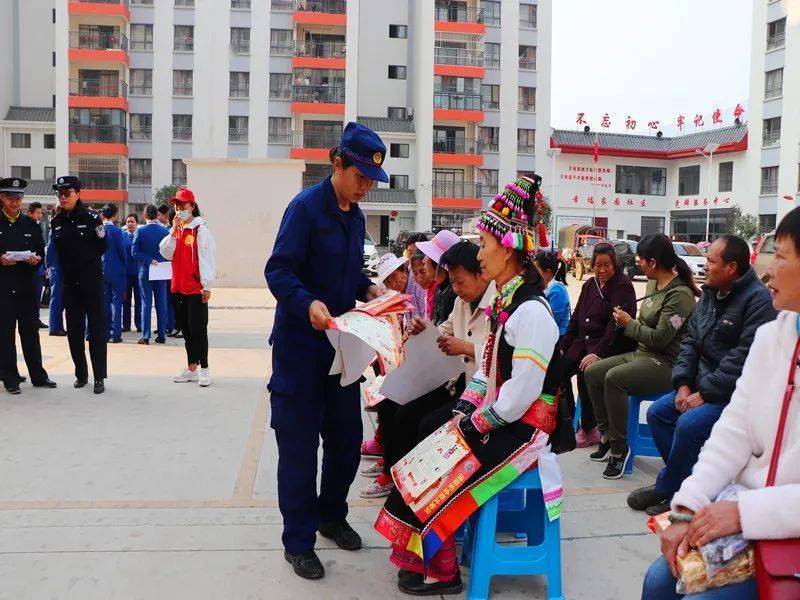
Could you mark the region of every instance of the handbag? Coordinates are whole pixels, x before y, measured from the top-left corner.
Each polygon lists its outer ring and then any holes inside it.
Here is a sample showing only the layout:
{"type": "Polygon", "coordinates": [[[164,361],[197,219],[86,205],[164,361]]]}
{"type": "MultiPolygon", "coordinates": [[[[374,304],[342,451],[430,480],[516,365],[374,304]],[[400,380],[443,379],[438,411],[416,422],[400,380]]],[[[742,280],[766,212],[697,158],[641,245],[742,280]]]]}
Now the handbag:
{"type": "MultiPolygon", "coordinates": [[[[800,598],[800,539],[785,539],[781,540],[755,540],[755,561],[758,596],[760,600],[785,600],[800,598]]],[[[766,483],[767,487],[774,486],[780,452],[790,403],[795,390],[795,373],[800,353],[800,337],[794,350],[772,455],[766,483]]]]}

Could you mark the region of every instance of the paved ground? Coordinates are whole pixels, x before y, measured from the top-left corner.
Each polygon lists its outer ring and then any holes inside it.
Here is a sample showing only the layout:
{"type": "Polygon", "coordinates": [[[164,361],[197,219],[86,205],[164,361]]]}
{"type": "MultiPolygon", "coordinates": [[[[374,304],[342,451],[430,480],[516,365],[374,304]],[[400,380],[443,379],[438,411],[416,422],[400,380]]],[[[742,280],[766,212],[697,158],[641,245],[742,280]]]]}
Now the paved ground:
{"type": "MultiPolygon", "coordinates": [[[[329,575],[319,583],[297,579],[283,559],[276,496],[274,438],[266,428],[269,406],[264,387],[270,359],[264,342],[274,314],[265,291],[223,290],[215,292],[211,314],[211,361],[214,383],[209,389],[169,381],[181,364],[184,351],[177,341],[147,347],[135,345],[136,334],[127,334],[124,344],[110,346],[108,392],[102,396],[72,388],[72,369],[65,338],[42,337],[46,366],[60,387],[52,392],[25,387],[19,397],[0,393],[0,599],[251,599],[343,599],[399,598],[385,543],[371,528],[379,502],[358,500],[357,489],[366,482],[360,478],[352,490],[352,522],[365,539],[366,548],[357,554],[338,551],[322,538],[317,545],[329,575]]],[[[589,461],[584,450],[562,457],[567,495],[562,526],[565,597],[600,599],[638,598],[644,569],[657,554],[657,540],[645,530],[644,519],[625,507],[625,493],[654,477],[658,463],[639,461],[633,476],[613,483],[600,478],[602,466],[589,461]]],[[[495,579],[493,598],[546,598],[543,579],[495,579]]],[[[365,415],[367,430],[372,431],[372,421],[365,415]]]]}

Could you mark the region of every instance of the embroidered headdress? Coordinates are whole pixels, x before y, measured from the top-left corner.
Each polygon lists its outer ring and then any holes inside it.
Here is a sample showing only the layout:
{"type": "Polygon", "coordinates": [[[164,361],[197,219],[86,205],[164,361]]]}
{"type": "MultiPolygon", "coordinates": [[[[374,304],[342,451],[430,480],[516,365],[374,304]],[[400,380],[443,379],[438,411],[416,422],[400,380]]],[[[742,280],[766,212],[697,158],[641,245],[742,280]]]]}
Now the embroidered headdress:
{"type": "Polygon", "coordinates": [[[477,224],[477,228],[496,237],[503,246],[531,254],[535,253],[538,247],[544,247],[548,245],[546,230],[543,220],[546,203],[540,191],[542,177],[535,175],[521,177],[514,182],[506,185],[502,193],[496,195],[492,204],[481,216],[477,224]],[[536,232],[538,239],[533,238],[536,232]]]}

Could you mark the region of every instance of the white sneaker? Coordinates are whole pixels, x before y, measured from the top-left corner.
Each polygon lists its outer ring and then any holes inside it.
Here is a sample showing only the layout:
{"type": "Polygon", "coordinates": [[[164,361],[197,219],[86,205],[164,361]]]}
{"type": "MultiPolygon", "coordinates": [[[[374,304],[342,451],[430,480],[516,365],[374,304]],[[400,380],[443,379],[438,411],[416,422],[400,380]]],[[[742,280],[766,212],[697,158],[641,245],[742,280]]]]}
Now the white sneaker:
{"type": "Polygon", "coordinates": [[[192,371],[185,367],[180,373],[173,378],[173,381],[177,383],[192,382],[198,382],[198,370],[192,371]]]}
{"type": "Polygon", "coordinates": [[[360,490],[359,494],[361,498],[370,499],[379,498],[389,496],[395,485],[391,481],[385,485],[380,485],[377,480],[372,482],[360,490]]]}
{"type": "Polygon", "coordinates": [[[198,377],[199,385],[202,387],[207,387],[211,385],[210,369],[206,368],[198,368],[199,375],[198,377]]]}
{"type": "Polygon", "coordinates": [[[374,461],[360,469],[361,475],[365,477],[376,478],[382,474],[384,469],[383,464],[379,461],[374,461]]]}

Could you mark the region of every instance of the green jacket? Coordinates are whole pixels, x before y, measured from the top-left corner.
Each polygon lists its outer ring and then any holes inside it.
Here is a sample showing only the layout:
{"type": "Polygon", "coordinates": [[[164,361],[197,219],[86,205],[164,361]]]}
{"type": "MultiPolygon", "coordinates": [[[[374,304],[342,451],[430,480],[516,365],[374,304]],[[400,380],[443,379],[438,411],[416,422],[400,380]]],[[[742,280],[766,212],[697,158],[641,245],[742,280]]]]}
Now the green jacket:
{"type": "Polygon", "coordinates": [[[675,364],[682,339],[686,335],[689,318],[696,308],[696,299],[690,287],[680,277],[675,277],[663,290],[656,290],[656,280],[649,280],[646,289],[646,299],[642,302],[637,319],[630,321],[624,330],[625,335],[639,343],[635,353],[639,356],[649,356],[666,361],[671,367],[675,364]]]}

